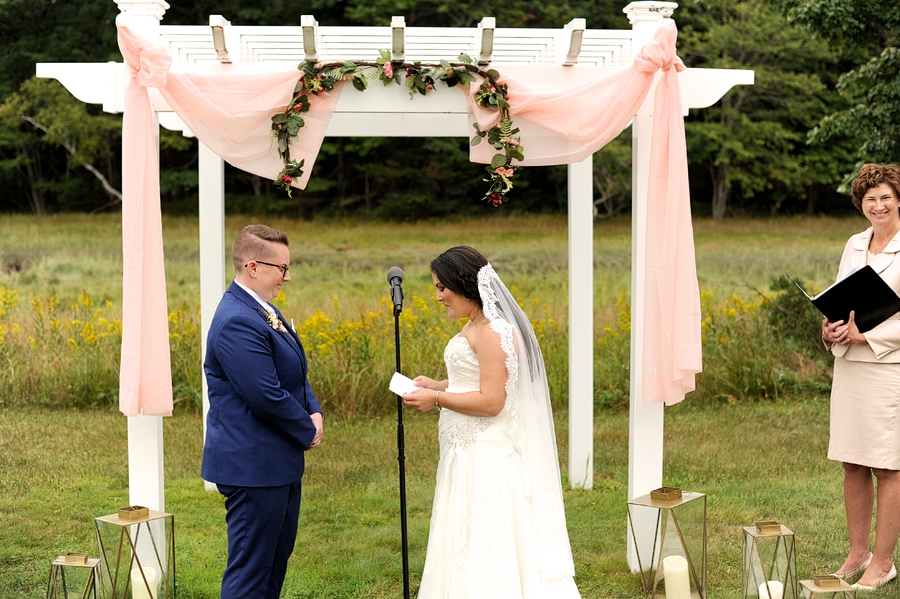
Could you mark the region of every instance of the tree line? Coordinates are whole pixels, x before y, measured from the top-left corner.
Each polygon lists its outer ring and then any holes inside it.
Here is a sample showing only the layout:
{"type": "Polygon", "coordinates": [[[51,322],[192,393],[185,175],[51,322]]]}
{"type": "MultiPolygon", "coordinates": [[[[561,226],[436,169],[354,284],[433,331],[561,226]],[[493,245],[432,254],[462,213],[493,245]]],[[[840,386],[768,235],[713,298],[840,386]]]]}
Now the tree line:
{"type": "MultiPolygon", "coordinates": [[[[685,121],[694,215],[721,218],[746,215],[843,213],[851,210],[845,187],[860,163],[900,161],[900,3],[882,0],[684,0],[672,15],[679,27],[678,54],[688,67],[754,69],[756,84],[736,87],[712,107],[692,111],[685,121]]],[[[75,100],[57,81],[34,78],[36,62],[122,62],[116,43],[116,4],[111,0],[1,0],[0,5],[0,187],[0,212],[49,212],[117,210],[120,203],[121,118],[75,100]]],[[[374,218],[415,219],[477,213],[490,208],[482,203],[484,166],[468,162],[468,140],[451,138],[326,138],[307,189],[290,197],[266,180],[226,166],[226,210],[291,214],[305,217],[365,214],[374,218]]],[[[391,15],[404,15],[408,26],[474,27],[484,16],[495,16],[499,27],[560,28],[574,17],[586,18],[588,28],[629,29],[623,0],[482,0],[272,0],[250,6],[240,0],[199,0],[173,3],[164,16],[164,24],[189,25],[207,23],[209,14],[220,14],[239,25],[297,25],[301,14],[314,14],[321,25],[388,26],[391,15]]],[[[164,212],[189,213],[197,210],[197,142],[163,130],[160,138],[161,192],[164,212]]],[[[631,131],[626,131],[594,156],[595,217],[608,218],[631,210],[631,131]]],[[[566,168],[560,167],[523,168],[511,202],[500,209],[535,212],[558,212],[566,210],[566,168]]]]}

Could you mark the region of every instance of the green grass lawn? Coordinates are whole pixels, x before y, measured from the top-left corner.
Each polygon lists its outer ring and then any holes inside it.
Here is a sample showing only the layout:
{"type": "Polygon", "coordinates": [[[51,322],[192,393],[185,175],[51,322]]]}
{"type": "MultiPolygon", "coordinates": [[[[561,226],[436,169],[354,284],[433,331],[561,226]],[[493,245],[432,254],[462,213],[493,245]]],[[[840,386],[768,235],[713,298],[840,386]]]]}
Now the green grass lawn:
{"type": "MultiPolygon", "coordinates": [[[[800,579],[838,568],[847,548],[839,464],[827,461],[828,397],[820,394],[780,397],[778,401],[685,403],[666,409],[664,484],[708,494],[709,596],[738,599],[741,595],[741,528],[760,520],[776,519],[796,532],[800,579]]],[[[51,560],[71,550],[97,554],[92,520],[128,504],[126,419],[113,410],[49,410],[0,397],[0,599],[44,598],[51,560]]],[[[565,218],[556,216],[523,217],[496,215],[474,222],[384,224],[271,220],[267,223],[291,233],[293,283],[284,289],[291,316],[300,320],[325,305],[335,317],[352,318],[365,310],[379,310],[387,288],[384,274],[393,264],[404,268],[406,296],[431,297],[428,261],[447,247],[464,242],[479,247],[525,298],[542,298],[563,311],[567,295],[567,239],[565,218]]],[[[394,398],[388,395],[374,418],[327,419],[325,443],[309,455],[299,536],[283,594],[284,598],[402,597],[394,398]]],[[[116,216],[65,216],[42,218],[0,215],[0,284],[19,292],[19,304],[7,320],[24,328],[32,317],[30,301],[54,288],[63,302],[73,302],[84,289],[98,302],[121,303],[121,232],[116,216]]],[[[722,297],[755,298],[757,291],[768,293],[773,279],[786,273],[821,289],[832,281],[846,237],[866,227],[863,219],[797,219],[694,222],[700,288],[722,297]]],[[[579,588],[585,598],[640,597],[640,578],[630,572],[625,559],[628,415],[619,409],[595,411],[595,466],[593,490],[566,490],[566,507],[579,588]]],[[[205,491],[199,476],[202,437],[200,414],[180,407],[165,422],[166,509],[175,515],[178,597],[216,598],[226,553],[223,499],[205,491]]],[[[437,451],[435,414],[406,414],[406,455],[412,589],[415,593],[424,560],[437,451]]],[[[616,320],[615,301],[630,286],[631,238],[629,220],[596,223],[594,239],[596,329],[616,320]]],[[[164,223],[170,308],[198,301],[199,277],[196,218],[165,218],[164,223]]],[[[567,413],[556,413],[560,456],[567,456],[567,413]]],[[[259,219],[228,217],[225,234],[230,240],[244,224],[259,219]]],[[[893,583],[876,596],[900,598],[900,585],[893,583]]],[[[6,356],[8,367],[15,368],[15,356],[6,356]]]]}
{"type": "MultiPolygon", "coordinates": [[[[795,532],[801,579],[839,567],[846,549],[840,465],[825,459],[828,432],[827,399],[814,397],[800,400],[696,408],[689,401],[666,410],[665,484],[708,494],[709,596],[739,599],[741,583],[741,528],[760,520],[777,519],[795,532]]],[[[21,409],[3,412],[0,428],[0,598],[43,598],[51,559],[70,550],[97,554],[92,518],[114,512],[128,503],[125,420],[116,413],[21,409]]],[[[309,454],[299,534],[283,596],[291,598],[402,597],[402,584],[395,419],[385,417],[366,421],[328,422],[324,446],[309,454]]],[[[628,413],[611,411],[598,413],[595,420],[595,482],[592,490],[566,490],[566,508],[578,583],[584,597],[640,597],[640,579],[630,572],[625,559],[628,413]]],[[[166,509],[176,516],[177,596],[187,598],[216,598],[226,553],[223,499],[218,494],[206,492],[198,476],[201,450],[201,422],[198,414],[182,413],[165,420],[166,509]]],[[[424,560],[437,451],[435,414],[409,413],[405,416],[411,586],[415,592],[424,560]]],[[[566,414],[556,414],[561,455],[566,456],[566,414]]],[[[898,584],[877,593],[884,597],[900,597],[898,584]]]]}

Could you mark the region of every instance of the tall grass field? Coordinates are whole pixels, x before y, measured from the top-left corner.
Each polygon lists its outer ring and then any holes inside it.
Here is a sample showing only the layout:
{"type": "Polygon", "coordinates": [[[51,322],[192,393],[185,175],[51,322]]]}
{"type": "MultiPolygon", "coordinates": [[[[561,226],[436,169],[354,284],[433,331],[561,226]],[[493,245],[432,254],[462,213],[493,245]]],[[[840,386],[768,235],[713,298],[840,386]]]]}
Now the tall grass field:
{"type": "MultiPolygon", "coordinates": [[[[404,371],[442,376],[443,343],[460,328],[435,301],[428,262],[450,245],[469,244],[483,251],[532,319],[548,365],[565,488],[567,480],[568,327],[568,255],[566,219],[558,216],[513,216],[496,211],[474,221],[395,223],[265,220],[291,236],[291,279],[276,302],[301,335],[310,358],[310,379],[327,413],[325,443],[309,455],[299,533],[283,594],[284,598],[402,597],[396,442],[396,399],[386,389],[394,364],[393,326],[385,274],[392,265],[403,268],[406,300],[401,318],[404,371]]],[[[868,226],[862,218],[695,221],[695,241],[703,317],[704,369],[686,402],[666,409],[664,484],[707,493],[710,597],[741,598],[741,528],[759,520],[778,520],[796,532],[798,576],[805,579],[838,568],[847,548],[839,465],[826,460],[831,361],[818,340],[820,317],[784,277],[789,274],[812,293],[832,283],[846,238],[868,226]]],[[[116,216],[4,216],[0,216],[0,598],[44,598],[51,560],[71,550],[97,554],[92,520],[129,504],[126,419],[116,411],[121,330],[121,224],[116,216]]],[[[589,490],[566,490],[566,508],[578,583],[583,597],[641,597],[641,577],[630,572],[625,556],[631,260],[631,223],[621,220],[594,224],[595,449],[594,486],[589,490]]],[[[205,491],[198,474],[202,447],[198,224],[195,217],[163,219],[175,416],[164,420],[166,508],[176,519],[177,594],[182,598],[216,598],[226,553],[223,499],[205,491]]],[[[423,564],[437,456],[436,414],[405,413],[411,583],[414,596],[423,564]]],[[[225,238],[231,240],[254,217],[228,217],[225,238]]],[[[898,585],[890,585],[876,595],[900,597],[898,585]]]]}

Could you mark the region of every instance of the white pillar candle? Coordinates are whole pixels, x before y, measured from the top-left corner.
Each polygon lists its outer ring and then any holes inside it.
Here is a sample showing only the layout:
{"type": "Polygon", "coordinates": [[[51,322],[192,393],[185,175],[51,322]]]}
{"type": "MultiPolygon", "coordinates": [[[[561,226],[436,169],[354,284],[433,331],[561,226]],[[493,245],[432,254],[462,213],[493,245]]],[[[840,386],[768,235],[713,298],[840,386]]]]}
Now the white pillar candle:
{"type": "Polygon", "coordinates": [[[768,581],[768,583],[763,583],[759,587],[759,595],[760,599],[782,599],[783,595],[783,584],[778,581],[768,581]],[[769,592],[769,591],[771,591],[771,597],[769,592]]]}
{"type": "Polygon", "coordinates": [[[686,558],[679,555],[673,555],[663,559],[666,599],[690,599],[689,567],[686,558]]]}
{"type": "Polygon", "coordinates": [[[131,571],[131,586],[133,599],[157,599],[157,595],[158,591],[156,573],[153,568],[147,567],[142,569],[136,568],[131,571]],[[149,585],[150,590],[149,595],[147,587],[149,585]],[[146,577],[146,584],[143,578],[146,577]]]}

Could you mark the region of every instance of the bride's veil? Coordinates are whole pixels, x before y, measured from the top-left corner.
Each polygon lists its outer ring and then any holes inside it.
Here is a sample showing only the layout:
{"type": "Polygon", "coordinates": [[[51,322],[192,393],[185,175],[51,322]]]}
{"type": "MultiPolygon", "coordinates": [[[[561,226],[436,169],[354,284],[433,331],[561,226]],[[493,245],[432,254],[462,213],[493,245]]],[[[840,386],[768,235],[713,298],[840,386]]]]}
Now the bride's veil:
{"type": "Polygon", "coordinates": [[[502,347],[505,353],[508,376],[506,385],[507,401],[504,410],[509,411],[509,430],[522,456],[526,496],[534,508],[527,524],[533,527],[535,545],[541,577],[546,581],[574,575],[574,567],[566,527],[558,457],[547,378],[542,354],[529,319],[491,266],[487,264],[478,271],[478,285],[484,313],[490,321],[490,327],[500,335],[502,347]]]}

